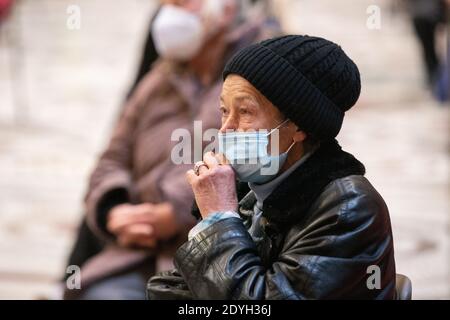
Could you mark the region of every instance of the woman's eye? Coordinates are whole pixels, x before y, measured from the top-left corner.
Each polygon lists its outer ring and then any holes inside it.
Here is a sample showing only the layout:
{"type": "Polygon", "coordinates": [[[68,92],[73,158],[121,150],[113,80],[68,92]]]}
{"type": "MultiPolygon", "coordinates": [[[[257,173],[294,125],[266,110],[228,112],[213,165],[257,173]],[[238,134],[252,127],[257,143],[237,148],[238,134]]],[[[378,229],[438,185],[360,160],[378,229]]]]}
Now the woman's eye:
{"type": "Polygon", "coordinates": [[[245,108],[241,108],[240,110],[240,114],[244,115],[249,114],[249,110],[245,108]]]}

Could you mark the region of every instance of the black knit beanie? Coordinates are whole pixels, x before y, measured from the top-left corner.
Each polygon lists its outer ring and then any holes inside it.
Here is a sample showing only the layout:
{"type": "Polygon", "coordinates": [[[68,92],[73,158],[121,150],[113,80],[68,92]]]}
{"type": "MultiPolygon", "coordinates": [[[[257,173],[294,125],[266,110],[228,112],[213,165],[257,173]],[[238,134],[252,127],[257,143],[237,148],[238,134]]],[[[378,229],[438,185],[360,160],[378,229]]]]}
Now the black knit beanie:
{"type": "Polygon", "coordinates": [[[323,38],[297,35],[290,35],[266,40],[243,49],[238,52],[229,60],[224,69],[223,74],[223,80],[230,74],[240,75],[252,84],[288,118],[296,124],[302,130],[318,139],[323,140],[334,138],[340,130],[345,112],[355,104],[359,96],[361,87],[359,70],[355,64],[338,45],[323,38]]]}

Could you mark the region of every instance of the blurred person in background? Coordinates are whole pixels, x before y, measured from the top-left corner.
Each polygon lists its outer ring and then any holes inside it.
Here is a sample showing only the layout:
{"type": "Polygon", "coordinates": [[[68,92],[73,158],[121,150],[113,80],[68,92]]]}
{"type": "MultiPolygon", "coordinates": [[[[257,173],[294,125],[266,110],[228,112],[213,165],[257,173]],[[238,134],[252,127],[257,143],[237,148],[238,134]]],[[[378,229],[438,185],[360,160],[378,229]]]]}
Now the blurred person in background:
{"type": "MultiPolygon", "coordinates": [[[[148,71],[150,70],[153,63],[158,57],[158,53],[156,49],[152,34],[152,27],[154,20],[158,13],[158,9],[150,20],[150,24],[148,30],[149,31],[145,40],[144,48],[140,60],[140,62],[137,73],[133,82],[129,90],[128,97],[130,96],[138,84],[148,71]]],[[[252,0],[248,1],[242,0],[240,2],[241,8],[239,12],[241,15],[237,17],[238,23],[245,19],[244,14],[246,11],[251,10],[258,14],[261,10],[268,15],[266,20],[266,24],[275,23],[275,25],[279,23],[271,16],[271,6],[272,2],[268,1],[260,0],[252,0]]]]}
{"type": "Polygon", "coordinates": [[[13,4],[13,0],[0,0],[0,24],[7,18],[10,13],[13,4]]]}
{"type": "Polygon", "coordinates": [[[449,0],[406,0],[407,9],[411,17],[415,33],[421,47],[423,60],[426,73],[426,80],[427,84],[431,89],[435,86],[437,82],[442,81],[441,78],[444,74],[443,72],[445,68],[445,55],[443,55],[441,60],[438,51],[437,53],[436,42],[437,35],[440,25],[446,29],[446,22],[448,18],[449,0]]]}
{"type": "MultiPolygon", "coordinates": [[[[220,122],[220,113],[210,106],[217,104],[221,84],[220,73],[226,60],[236,51],[250,43],[278,34],[279,29],[263,15],[256,15],[249,19],[243,19],[242,2],[234,0],[163,0],[151,26],[151,42],[147,41],[146,49],[154,47],[157,55],[142,62],[136,86],[132,89],[113,131],[109,145],[100,158],[90,178],[88,190],[85,199],[87,213],[86,217],[89,228],[85,233],[92,231],[98,241],[97,252],[81,263],[81,290],[66,290],[64,297],[68,299],[145,299],[145,281],[157,271],[167,270],[173,267],[172,258],[176,248],[187,239],[187,232],[196,223],[190,212],[193,201],[193,194],[183,175],[188,165],[177,165],[172,162],[171,151],[176,142],[170,140],[173,130],[184,128],[192,132],[194,120],[201,120],[203,130],[217,127],[220,122]]],[[[71,257],[77,256],[77,243],[71,257]]]]}
{"type": "MultiPolygon", "coordinates": [[[[445,57],[445,61],[442,64],[438,74],[438,78],[434,88],[434,95],[437,99],[439,101],[443,104],[450,101],[450,43],[447,38],[447,52],[445,57]]],[[[450,26],[447,26],[447,29],[450,29],[450,26]]],[[[448,102],[446,105],[449,106],[448,102]]],[[[448,33],[450,30],[447,30],[448,33]]]]}

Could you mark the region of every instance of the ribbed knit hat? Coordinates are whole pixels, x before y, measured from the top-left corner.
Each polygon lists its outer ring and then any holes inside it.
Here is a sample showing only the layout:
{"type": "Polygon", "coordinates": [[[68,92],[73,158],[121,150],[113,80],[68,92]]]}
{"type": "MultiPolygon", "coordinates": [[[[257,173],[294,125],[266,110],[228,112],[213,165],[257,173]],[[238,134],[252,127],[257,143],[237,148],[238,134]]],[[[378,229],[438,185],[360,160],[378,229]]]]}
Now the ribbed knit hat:
{"type": "Polygon", "coordinates": [[[290,35],[270,39],[247,47],[239,51],[229,60],[224,69],[223,74],[223,80],[230,74],[240,75],[252,84],[288,118],[296,124],[299,128],[317,138],[323,140],[336,137],[341,128],[345,112],[355,104],[359,96],[361,88],[359,71],[355,64],[338,45],[323,38],[297,35],[290,35]]]}

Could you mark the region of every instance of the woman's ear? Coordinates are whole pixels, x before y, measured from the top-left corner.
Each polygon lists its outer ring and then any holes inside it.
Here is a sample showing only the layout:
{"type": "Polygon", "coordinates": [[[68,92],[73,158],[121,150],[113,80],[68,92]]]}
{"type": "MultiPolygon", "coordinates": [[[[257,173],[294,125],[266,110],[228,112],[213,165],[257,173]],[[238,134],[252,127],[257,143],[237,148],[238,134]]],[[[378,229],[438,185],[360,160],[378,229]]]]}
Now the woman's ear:
{"type": "Polygon", "coordinates": [[[302,142],[307,138],[307,134],[303,131],[298,128],[297,127],[297,131],[294,133],[293,137],[293,141],[296,142],[302,142]]]}

